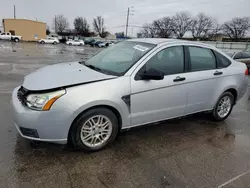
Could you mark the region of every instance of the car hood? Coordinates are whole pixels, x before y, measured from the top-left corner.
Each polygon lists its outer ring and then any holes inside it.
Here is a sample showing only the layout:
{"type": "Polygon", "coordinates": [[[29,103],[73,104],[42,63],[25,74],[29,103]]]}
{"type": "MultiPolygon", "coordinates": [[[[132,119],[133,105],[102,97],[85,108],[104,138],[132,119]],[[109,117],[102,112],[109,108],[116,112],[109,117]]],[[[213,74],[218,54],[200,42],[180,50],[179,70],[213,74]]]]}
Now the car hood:
{"type": "Polygon", "coordinates": [[[63,87],[81,84],[89,83],[93,82],[106,80],[109,79],[116,78],[117,76],[108,75],[98,72],[87,67],[77,62],[73,62],[71,63],[63,63],[46,66],[28,75],[24,78],[23,87],[27,88],[25,89],[36,91],[41,90],[45,90],[63,87]]]}

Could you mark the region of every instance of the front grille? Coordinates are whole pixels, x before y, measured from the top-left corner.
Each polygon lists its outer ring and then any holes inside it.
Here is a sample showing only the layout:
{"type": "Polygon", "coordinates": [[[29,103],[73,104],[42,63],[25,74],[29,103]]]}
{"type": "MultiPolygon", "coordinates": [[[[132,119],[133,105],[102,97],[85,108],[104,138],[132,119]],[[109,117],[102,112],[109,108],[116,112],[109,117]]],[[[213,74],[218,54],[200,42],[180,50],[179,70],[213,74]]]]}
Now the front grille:
{"type": "Polygon", "coordinates": [[[25,136],[36,138],[39,138],[39,136],[37,132],[37,130],[33,129],[26,128],[20,127],[19,127],[22,134],[25,136]]]}
{"type": "Polygon", "coordinates": [[[28,90],[22,86],[21,86],[18,91],[17,93],[17,97],[19,100],[20,101],[23,103],[26,103],[26,98],[28,94],[29,90],[28,90]]]}

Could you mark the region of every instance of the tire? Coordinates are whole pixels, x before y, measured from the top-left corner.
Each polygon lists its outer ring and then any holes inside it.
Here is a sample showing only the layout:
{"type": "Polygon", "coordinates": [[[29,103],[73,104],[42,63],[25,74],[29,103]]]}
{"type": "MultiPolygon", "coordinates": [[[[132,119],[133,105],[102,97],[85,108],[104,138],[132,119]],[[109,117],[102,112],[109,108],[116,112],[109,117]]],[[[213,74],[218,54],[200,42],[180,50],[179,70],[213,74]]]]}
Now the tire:
{"type": "Polygon", "coordinates": [[[70,136],[72,143],[75,148],[87,151],[97,151],[104,148],[105,147],[114,140],[117,135],[119,127],[117,118],[114,113],[110,110],[106,108],[94,108],[80,115],[77,119],[73,124],[70,132],[70,136]],[[102,121],[101,121],[104,126],[101,128],[93,124],[98,122],[98,117],[102,117],[102,121]],[[96,146],[91,143],[95,141],[97,141],[96,146]],[[100,130],[104,127],[103,131],[100,135],[100,130]],[[89,120],[91,119],[95,120],[93,121],[89,120]],[[102,134],[106,134],[106,136],[104,135],[102,134]],[[103,140],[103,142],[100,141],[103,140]]]}
{"type": "Polygon", "coordinates": [[[45,44],[45,42],[43,41],[39,42],[42,44],[45,44]]]}
{"type": "Polygon", "coordinates": [[[58,44],[56,43],[58,42],[53,42],[54,45],[58,44]]]}
{"type": "Polygon", "coordinates": [[[80,42],[79,46],[83,46],[82,42],[81,44],[80,42]]]}
{"type": "Polygon", "coordinates": [[[220,97],[217,102],[212,112],[212,117],[214,121],[222,121],[226,119],[230,114],[233,108],[235,99],[234,98],[233,94],[230,92],[224,92],[220,97]],[[226,105],[221,103],[224,103],[221,101],[228,99],[229,101],[230,102],[226,105]],[[220,111],[219,108],[225,108],[226,113],[219,113],[223,111],[224,110],[220,111]],[[227,108],[228,104],[230,107],[227,108]],[[220,105],[222,104],[223,106],[220,105]]]}
{"type": "Polygon", "coordinates": [[[16,42],[19,42],[20,41],[19,38],[14,38],[15,43],[16,42]]]}
{"type": "Polygon", "coordinates": [[[72,44],[73,43],[69,43],[70,47],[72,44]]]}

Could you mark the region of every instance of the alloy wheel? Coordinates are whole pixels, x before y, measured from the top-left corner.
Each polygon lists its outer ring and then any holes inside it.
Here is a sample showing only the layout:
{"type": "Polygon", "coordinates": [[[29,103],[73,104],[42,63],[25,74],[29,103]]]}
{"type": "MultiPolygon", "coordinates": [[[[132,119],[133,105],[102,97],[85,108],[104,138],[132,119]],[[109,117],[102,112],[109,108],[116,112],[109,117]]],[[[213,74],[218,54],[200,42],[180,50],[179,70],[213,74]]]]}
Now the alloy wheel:
{"type": "Polygon", "coordinates": [[[91,148],[99,147],[107,142],[111,135],[112,131],[112,124],[110,120],[107,116],[101,115],[97,115],[92,117],[91,117],[82,125],[81,129],[80,136],[82,143],[91,148]]]}
{"type": "Polygon", "coordinates": [[[219,102],[217,109],[218,116],[222,118],[226,117],[229,114],[232,107],[232,102],[229,96],[224,96],[219,102]]]}

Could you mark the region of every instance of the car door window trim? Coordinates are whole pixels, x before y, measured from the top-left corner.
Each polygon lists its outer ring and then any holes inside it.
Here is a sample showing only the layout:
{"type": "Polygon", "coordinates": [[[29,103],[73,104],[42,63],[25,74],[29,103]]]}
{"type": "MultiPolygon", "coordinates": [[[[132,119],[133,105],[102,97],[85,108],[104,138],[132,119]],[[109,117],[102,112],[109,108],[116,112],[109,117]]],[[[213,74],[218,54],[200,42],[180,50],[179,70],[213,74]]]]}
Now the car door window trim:
{"type": "Polygon", "coordinates": [[[185,50],[184,45],[175,45],[173,46],[168,46],[158,51],[144,63],[144,64],[137,72],[134,77],[134,80],[137,81],[141,80],[140,74],[144,71],[146,70],[146,65],[151,59],[152,58],[156,55],[164,50],[169,49],[167,48],[178,47],[182,47],[183,59],[183,68],[182,72],[179,73],[167,74],[164,73],[164,79],[165,77],[165,76],[182,74],[187,72],[187,67],[186,60],[188,59],[187,55],[187,51],[186,53],[185,50]]]}
{"type": "Polygon", "coordinates": [[[217,68],[217,60],[215,55],[212,49],[205,47],[198,46],[192,45],[185,45],[184,47],[186,50],[188,59],[187,60],[187,68],[188,66],[187,72],[198,72],[203,71],[216,70],[217,68]],[[208,69],[196,70],[191,70],[191,58],[190,54],[189,47],[193,47],[198,48],[209,50],[211,51],[214,57],[215,61],[215,68],[208,69]]]}

